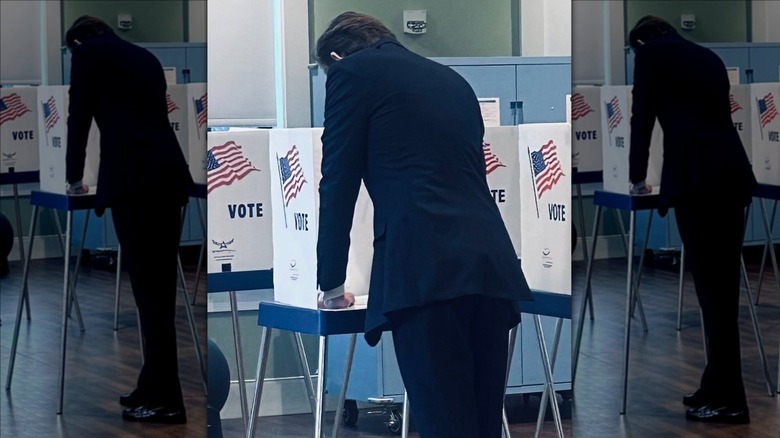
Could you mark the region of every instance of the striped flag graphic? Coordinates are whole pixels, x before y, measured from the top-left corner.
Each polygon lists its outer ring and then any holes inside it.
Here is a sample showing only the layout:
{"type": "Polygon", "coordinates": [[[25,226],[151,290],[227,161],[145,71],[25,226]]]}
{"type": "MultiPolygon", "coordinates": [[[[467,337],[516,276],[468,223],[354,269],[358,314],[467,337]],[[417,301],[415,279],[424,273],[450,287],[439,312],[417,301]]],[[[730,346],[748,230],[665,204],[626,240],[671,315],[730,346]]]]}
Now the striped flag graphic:
{"type": "Polygon", "coordinates": [[[253,171],[260,171],[243,155],[242,148],[233,141],[230,141],[222,145],[215,146],[208,150],[207,155],[207,194],[220,187],[230,185],[235,181],[240,180],[253,171]]]}
{"type": "Polygon", "coordinates": [[[489,174],[495,170],[500,167],[507,167],[502,163],[501,163],[496,155],[492,152],[490,148],[490,144],[483,141],[482,145],[484,156],[486,168],[486,174],[490,175],[489,174]]]}
{"type": "Polygon", "coordinates": [[[0,125],[5,122],[13,120],[31,111],[22,101],[21,98],[18,94],[14,93],[1,98],[0,99],[0,125]]]}
{"type": "Polygon", "coordinates": [[[596,111],[591,107],[589,106],[584,97],[581,93],[575,93],[571,96],[572,114],[572,119],[573,121],[583,117],[590,113],[596,111]]]}

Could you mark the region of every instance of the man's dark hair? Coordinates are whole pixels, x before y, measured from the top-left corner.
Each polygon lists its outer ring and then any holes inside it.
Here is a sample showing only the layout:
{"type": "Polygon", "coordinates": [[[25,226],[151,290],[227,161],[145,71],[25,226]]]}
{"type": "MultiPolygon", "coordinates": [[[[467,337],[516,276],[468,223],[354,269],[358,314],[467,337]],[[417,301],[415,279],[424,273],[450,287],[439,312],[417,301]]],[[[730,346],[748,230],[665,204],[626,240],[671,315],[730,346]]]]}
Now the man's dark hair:
{"type": "Polygon", "coordinates": [[[329,53],[336,52],[340,57],[345,57],[360,50],[373,45],[383,38],[390,38],[395,39],[395,35],[377,19],[365,14],[349,11],[341,14],[332,20],[330,24],[317,41],[314,55],[317,62],[325,71],[334,61],[329,53]]]}
{"type": "Polygon", "coordinates": [[[640,18],[629,34],[629,45],[635,50],[642,45],[657,37],[668,34],[677,33],[676,29],[666,20],[660,17],[651,15],[647,15],[640,18]]]}
{"type": "Polygon", "coordinates": [[[72,49],[78,45],[76,41],[82,43],[98,35],[110,33],[114,33],[113,29],[104,21],[94,16],[84,15],[75,20],[75,21],[66,33],[65,40],[67,47],[72,49]]]}

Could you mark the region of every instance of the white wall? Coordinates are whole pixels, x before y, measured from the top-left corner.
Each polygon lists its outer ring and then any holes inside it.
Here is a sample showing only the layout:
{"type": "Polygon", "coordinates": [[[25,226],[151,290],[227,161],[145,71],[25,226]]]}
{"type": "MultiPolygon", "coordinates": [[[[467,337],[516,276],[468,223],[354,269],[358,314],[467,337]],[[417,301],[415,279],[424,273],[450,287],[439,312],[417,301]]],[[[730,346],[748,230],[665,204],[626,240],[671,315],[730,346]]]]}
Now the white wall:
{"type": "Polygon", "coordinates": [[[622,1],[600,0],[578,0],[573,2],[572,38],[575,42],[573,49],[572,62],[572,80],[575,84],[625,85],[625,45],[624,6],[622,1]]]}
{"type": "Polygon", "coordinates": [[[571,36],[572,3],[578,3],[568,0],[522,0],[520,4],[521,32],[521,56],[572,56],[571,36]]]}
{"type": "Polygon", "coordinates": [[[189,31],[188,38],[188,42],[199,43],[203,43],[207,42],[207,0],[188,0],[188,11],[189,15],[188,20],[189,31]]]}
{"type": "Polygon", "coordinates": [[[780,42],[780,2],[773,0],[753,0],[752,5],[752,34],[753,42],[780,42]]]}

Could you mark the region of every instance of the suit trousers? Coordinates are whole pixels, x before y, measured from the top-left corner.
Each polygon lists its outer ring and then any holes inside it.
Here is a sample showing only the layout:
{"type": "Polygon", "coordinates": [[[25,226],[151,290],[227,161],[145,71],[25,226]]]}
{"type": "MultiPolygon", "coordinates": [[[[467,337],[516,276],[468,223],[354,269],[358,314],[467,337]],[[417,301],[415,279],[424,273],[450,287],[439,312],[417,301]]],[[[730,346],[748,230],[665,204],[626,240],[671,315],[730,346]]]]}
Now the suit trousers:
{"type": "Polygon", "coordinates": [[[177,335],[175,326],[178,265],[178,251],[180,239],[182,206],[167,197],[155,195],[156,199],[133,194],[114,201],[111,206],[113,221],[121,248],[123,264],[127,270],[139,316],[144,348],[144,362],[139,375],[136,389],[148,400],[150,406],[181,406],[183,402],[178,366],[177,335]]]}
{"type": "Polygon", "coordinates": [[[686,263],[690,267],[702,315],[707,347],[707,361],[700,383],[700,393],[717,403],[737,407],[746,407],[746,396],[742,377],[740,335],[738,323],[739,313],[741,270],[741,259],[745,222],[745,205],[735,200],[724,199],[723,196],[707,195],[690,199],[674,206],[677,223],[687,258],[686,263]],[[703,226],[714,219],[716,234],[709,232],[713,227],[703,226]]]}
{"type": "Polygon", "coordinates": [[[508,300],[476,295],[470,295],[414,308],[393,312],[388,315],[392,330],[394,346],[402,378],[408,394],[411,416],[421,438],[500,438],[502,433],[502,419],[508,352],[508,333],[519,316],[515,304],[508,300]]]}

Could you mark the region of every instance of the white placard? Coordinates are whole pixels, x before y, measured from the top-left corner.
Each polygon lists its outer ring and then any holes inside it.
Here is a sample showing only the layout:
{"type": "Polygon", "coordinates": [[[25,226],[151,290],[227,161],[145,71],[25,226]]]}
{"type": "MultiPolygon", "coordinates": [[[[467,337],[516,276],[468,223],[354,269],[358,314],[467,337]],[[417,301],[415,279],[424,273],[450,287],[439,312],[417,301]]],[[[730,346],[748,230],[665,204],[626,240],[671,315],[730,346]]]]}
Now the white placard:
{"type": "Polygon", "coordinates": [[[200,184],[207,184],[206,169],[207,164],[205,152],[206,152],[208,100],[206,83],[192,83],[187,85],[189,116],[187,120],[187,130],[188,134],[186,143],[188,151],[185,155],[188,159],[189,169],[195,183],[200,184]]]}
{"type": "Polygon", "coordinates": [[[749,159],[752,163],[752,141],[751,94],[749,85],[732,85],[730,92],[730,99],[731,117],[749,159]]]}
{"type": "Polygon", "coordinates": [[[602,170],[602,134],[601,117],[604,106],[599,104],[601,93],[600,87],[592,86],[576,86],[573,90],[571,101],[572,149],[572,168],[577,168],[577,172],[593,172],[602,170]]]}
{"type": "Polygon", "coordinates": [[[478,98],[479,103],[484,126],[486,127],[491,127],[500,126],[500,98],[478,98]]]}
{"type": "Polygon", "coordinates": [[[177,84],[177,82],[176,67],[163,67],[164,74],[167,85],[173,85],[177,84]]]}
{"type": "Polygon", "coordinates": [[[739,85],[740,83],[740,71],[739,67],[727,67],[727,73],[729,81],[729,82],[732,86],[735,85],[739,85]]]}
{"type": "Polygon", "coordinates": [[[274,256],[273,266],[274,300],[303,308],[317,308],[317,258],[316,254],[317,240],[317,186],[314,173],[313,141],[311,129],[301,128],[299,129],[274,129],[270,131],[269,159],[271,170],[271,192],[273,219],[272,223],[274,256]]]}
{"type": "Polygon", "coordinates": [[[426,33],[427,27],[427,10],[404,10],[403,12],[404,28],[404,33],[415,34],[422,34],[426,33]]]}
{"type": "Polygon", "coordinates": [[[213,273],[269,270],[273,267],[271,177],[268,155],[269,135],[267,130],[209,132],[207,141],[209,166],[208,175],[208,272],[213,273]]]}
{"type": "Polygon", "coordinates": [[[8,88],[0,88],[0,149],[0,173],[28,172],[39,170],[39,135],[38,116],[39,106],[37,102],[38,92],[36,87],[12,87],[8,88]]]}
{"type": "Polygon", "coordinates": [[[780,83],[755,83],[750,85],[751,90],[752,122],[752,165],[755,176],[759,183],[775,185],[780,185],[780,119],[777,108],[780,98],[780,83]]]}
{"type": "Polygon", "coordinates": [[[521,258],[521,205],[520,182],[520,161],[518,145],[518,126],[508,126],[504,127],[486,127],[483,142],[483,149],[486,165],[487,181],[495,202],[498,207],[513,244],[518,258],[521,258]]]}
{"type": "Polygon", "coordinates": [[[565,123],[537,124],[520,125],[518,134],[520,158],[520,165],[522,252],[521,257],[523,271],[531,288],[548,292],[571,295],[571,225],[570,221],[571,187],[571,132],[570,125],[565,123]]]}

